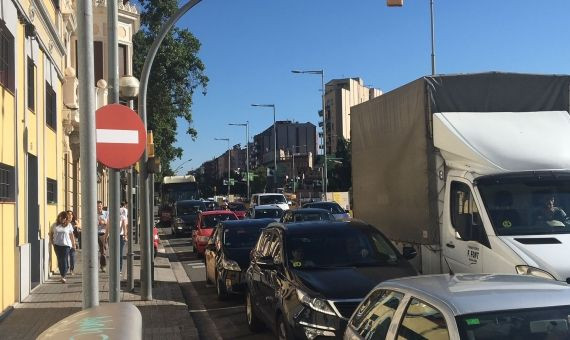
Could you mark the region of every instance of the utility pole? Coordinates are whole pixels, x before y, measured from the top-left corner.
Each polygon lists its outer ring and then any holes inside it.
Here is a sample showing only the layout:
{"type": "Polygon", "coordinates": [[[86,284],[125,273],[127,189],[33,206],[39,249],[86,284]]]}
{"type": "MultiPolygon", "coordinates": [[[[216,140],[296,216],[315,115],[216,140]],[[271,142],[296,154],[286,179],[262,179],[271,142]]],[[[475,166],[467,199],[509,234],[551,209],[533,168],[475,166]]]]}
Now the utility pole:
{"type": "Polygon", "coordinates": [[[99,305],[98,253],[96,195],[97,178],[96,171],[96,139],[95,116],[94,66],[93,51],[93,5],[91,0],[77,0],[77,31],[79,76],[79,109],[82,114],[80,122],[80,136],[81,198],[81,221],[83,238],[82,247],[82,273],[83,309],[94,307],[99,305]]]}
{"type": "MultiPolygon", "coordinates": [[[[120,171],[115,169],[109,169],[109,224],[107,225],[109,236],[109,302],[120,302],[120,269],[119,265],[120,257],[120,225],[120,171]]],[[[109,104],[119,103],[118,51],[118,42],[117,35],[118,15],[117,0],[109,0],[107,4],[108,54],[108,82],[109,86],[108,99],[109,104]]]]}

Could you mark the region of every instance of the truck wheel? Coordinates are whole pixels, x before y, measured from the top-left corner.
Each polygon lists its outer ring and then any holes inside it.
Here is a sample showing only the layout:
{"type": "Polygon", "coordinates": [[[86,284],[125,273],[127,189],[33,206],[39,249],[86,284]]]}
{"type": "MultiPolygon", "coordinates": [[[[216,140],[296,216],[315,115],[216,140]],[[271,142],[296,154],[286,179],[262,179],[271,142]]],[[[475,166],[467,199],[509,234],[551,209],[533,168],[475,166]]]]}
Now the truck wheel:
{"type": "Polygon", "coordinates": [[[253,332],[257,332],[263,329],[263,324],[261,320],[259,319],[255,310],[254,304],[252,300],[251,301],[251,296],[249,291],[247,291],[246,294],[246,315],[248,326],[249,329],[253,332]]]}

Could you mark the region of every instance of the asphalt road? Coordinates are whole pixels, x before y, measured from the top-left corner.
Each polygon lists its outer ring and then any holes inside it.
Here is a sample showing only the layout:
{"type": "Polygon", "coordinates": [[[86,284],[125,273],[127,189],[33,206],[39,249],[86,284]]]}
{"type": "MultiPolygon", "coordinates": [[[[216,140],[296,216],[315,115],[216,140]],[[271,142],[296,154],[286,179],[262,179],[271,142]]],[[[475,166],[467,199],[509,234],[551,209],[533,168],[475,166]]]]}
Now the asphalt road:
{"type": "MultiPolygon", "coordinates": [[[[275,335],[268,330],[258,333],[253,333],[248,329],[245,313],[245,300],[243,296],[233,296],[223,302],[218,300],[214,286],[206,284],[204,261],[192,251],[191,241],[190,237],[173,237],[169,235],[162,235],[161,239],[168,241],[163,243],[165,247],[170,247],[190,278],[190,282],[181,285],[184,296],[189,307],[190,312],[198,331],[200,338],[205,339],[221,338],[226,339],[248,339],[255,340],[276,339],[275,335]]],[[[164,234],[169,234],[169,230],[163,229],[164,234]]]]}

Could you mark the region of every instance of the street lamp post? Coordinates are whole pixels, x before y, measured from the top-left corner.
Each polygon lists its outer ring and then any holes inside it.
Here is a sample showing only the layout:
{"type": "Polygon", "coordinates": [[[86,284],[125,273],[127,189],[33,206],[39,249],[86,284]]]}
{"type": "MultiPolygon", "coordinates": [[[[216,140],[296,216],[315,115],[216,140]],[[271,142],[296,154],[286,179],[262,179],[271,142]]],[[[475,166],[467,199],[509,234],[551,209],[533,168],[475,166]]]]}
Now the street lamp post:
{"type": "Polygon", "coordinates": [[[231,155],[230,142],[229,138],[214,138],[214,140],[222,141],[226,141],[228,145],[228,185],[227,183],[228,189],[227,188],[228,203],[229,201],[230,192],[231,174],[231,155]]]}
{"type": "MultiPolygon", "coordinates": [[[[430,0],[430,15],[431,37],[431,75],[435,75],[436,71],[435,64],[435,35],[434,31],[435,27],[434,26],[434,0],[430,0]]],[[[403,7],[403,0],[387,0],[387,7],[403,7]]]]}
{"type": "Polygon", "coordinates": [[[304,71],[298,70],[293,70],[290,72],[297,74],[316,74],[321,76],[322,105],[323,121],[323,147],[324,165],[324,169],[322,178],[322,182],[323,199],[326,200],[327,194],[328,175],[327,170],[327,132],[325,104],[325,94],[324,74],[324,70],[323,69],[319,70],[308,70],[304,71]]]}
{"type": "Polygon", "coordinates": [[[250,185],[249,164],[249,121],[246,121],[246,123],[230,123],[227,125],[234,126],[242,126],[246,127],[246,166],[247,186],[247,196],[246,196],[249,200],[250,196],[250,185]]]}
{"type": "Polygon", "coordinates": [[[276,109],[274,104],[251,104],[251,106],[256,107],[269,107],[273,108],[273,123],[274,145],[274,172],[273,176],[274,186],[274,190],[276,190],[277,186],[277,143],[276,122],[276,109]]]}
{"type": "MultiPolygon", "coordinates": [[[[150,236],[152,232],[151,224],[152,219],[149,200],[144,198],[150,193],[150,186],[155,184],[149,182],[149,177],[147,169],[148,155],[146,147],[140,161],[139,186],[141,201],[141,254],[141,296],[142,300],[152,300],[152,294],[151,259],[152,255],[151,250],[152,245],[150,236]]],[[[154,59],[163,40],[174,25],[184,14],[200,2],[202,0],[190,0],[179,8],[162,26],[156,38],[149,49],[141,72],[140,83],[140,89],[138,101],[138,111],[146,130],[147,126],[146,101],[147,97],[147,87],[150,76],[150,72],[154,59]]],[[[92,48],[92,44],[90,42],[86,42],[87,46],[91,45],[91,47],[86,47],[85,43],[79,42],[79,54],[85,53],[89,54],[92,48]]],[[[79,69],[88,73],[92,71],[93,66],[89,67],[79,69]]],[[[80,80],[89,82],[90,78],[83,76],[80,80]]],[[[79,17],[84,16],[82,11],[78,9],[79,17]]],[[[94,205],[83,204],[83,207],[90,207],[94,205]]],[[[90,21],[93,14],[89,13],[90,21]]],[[[82,22],[78,19],[79,23],[78,28],[82,22]]],[[[87,6],[92,6],[89,1],[87,6]]],[[[89,28],[89,22],[85,25],[89,28]]],[[[96,215],[92,219],[96,221],[96,215]]],[[[84,0],[79,3],[88,2],[84,0]]],[[[89,168],[82,166],[82,169],[89,168]]],[[[83,152],[84,155],[89,153],[83,152]]],[[[82,224],[84,227],[87,223],[82,224]]],[[[89,29],[91,33],[93,29],[89,29]]]]}
{"type": "Polygon", "coordinates": [[[177,171],[181,169],[183,165],[193,160],[191,159],[189,159],[180,164],[177,168],[173,170],[174,175],[176,175],[177,171]]]}

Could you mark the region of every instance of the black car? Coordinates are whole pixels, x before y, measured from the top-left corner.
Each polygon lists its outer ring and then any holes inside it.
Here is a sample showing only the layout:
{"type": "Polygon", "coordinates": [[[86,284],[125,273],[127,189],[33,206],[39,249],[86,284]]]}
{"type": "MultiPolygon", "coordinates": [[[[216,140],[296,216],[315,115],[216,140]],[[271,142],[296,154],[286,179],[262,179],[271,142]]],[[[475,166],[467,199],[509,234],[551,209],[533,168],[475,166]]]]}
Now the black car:
{"type": "Polygon", "coordinates": [[[197,219],[199,212],[206,210],[206,206],[203,201],[197,200],[183,200],[175,202],[173,212],[174,212],[172,228],[172,234],[177,235],[185,233],[190,233],[195,228],[197,219]]]}
{"type": "Polygon", "coordinates": [[[347,321],[360,302],[372,288],[384,280],[418,274],[407,261],[416,255],[412,248],[405,248],[403,257],[387,238],[379,231],[370,225],[360,221],[325,221],[287,224],[275,223],[271,224],[264,230],[251,254],[251,262],[246,274],[247,291],[246,296],[246,311],[248,326],[254,331],[260,329],[264,324],[275,330],[280,339],[291,339],[295,338],[312,339],[319,336],[341,338],[347,325],[347,321]]]}
{"type": "Polygon", "coordinates": [[[205,250],[206,280],[209,283],[215,283],[217,291],[217,295],[219,299],[225,299],[229,293],[240,293],[244,291],[245,286],[244,275],[249,265],[249,259],[250,253],[261,233],[261,230],[274,221],[273,219],[252,219],[250,220],[239,220],[225,221],[219,224],[212,236],[205,250]]]}
{"type": "Polygon", "coordinates": [[[314,221],[334,221],[335,219],[333,215],[329,211],[324,209],[308,208],[300,208],[302,209],[291,210],[285,211],[282,216],[280,222],[285,223],[303,222],[314,221]]]}

